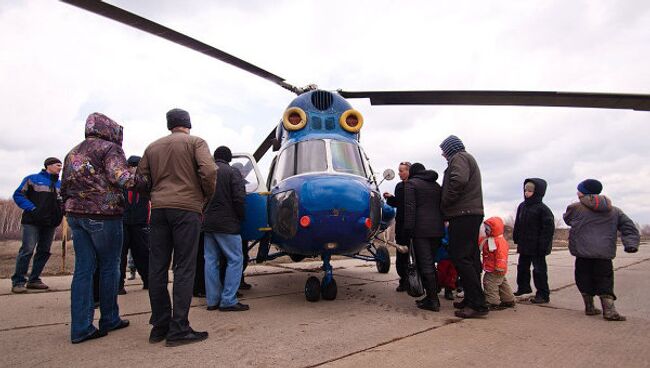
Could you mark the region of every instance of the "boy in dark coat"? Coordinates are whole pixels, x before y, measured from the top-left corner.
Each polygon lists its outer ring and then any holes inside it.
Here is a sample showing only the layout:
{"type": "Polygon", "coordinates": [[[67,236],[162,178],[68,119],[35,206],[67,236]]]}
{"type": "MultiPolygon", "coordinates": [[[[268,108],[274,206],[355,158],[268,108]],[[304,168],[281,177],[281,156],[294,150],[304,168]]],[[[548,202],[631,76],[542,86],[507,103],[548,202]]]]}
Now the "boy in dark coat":
{"type": "Polygon", "coordinates": [[[612,321],[624,321],[625,317],[620,315],[616,310],[614,304],[616,297],[613,290],[614,277],[612,260],[616,255],[616,244],[617,232],[620,232],[625,253],[637,253],[640,240],[639,232],[633,221],[618,208],[613,206],[609,198],[600,194],[602,190],[602,185],[598,180],[588,179],[579,184],[577,194],[580,201],[569,205],[563,217],[566,224],[571,227],[569,234],[569,251],[576,257],[575,268],[575,274],[576,284],[583,297],[586,315],[597,315],[602,312],[594,307],[593,298],[596,294],[600,297],[604,319],[612,321]]]}
{"type": "Polygon", "coordinates": [[[427,295],[421,300],[417,301],[418,308],[439,312],[440,304],[437,294],[437,287],[435,261],[435,255],[444,235],[444,226],[440,209],[441,193],[442,189],[436,181],[438,174],[432,170],[426,170],[422,164],[416,163],[411,166],[409,178],[404,185],[404,232],[408,238],[411,238],[415,253],[416,261],[427,295]]]}
{"type": "Polygon", "coordinates": [[[548,283],[546,256],[550,254],[555,227],[554,222],[554,217],[551,211],[542,201],[548,185],[545,180],[538,178],[529,178],[524,181],[524,201],[518,206],[513,233],[513,240],[517,245],[517,251],[519,255],[517,270],[517,280],[518,290],[513,294],[517,296],[533,292],[530,285],[530,268],[532,262],[533,268],[533,278],[536,290],[536,295],[530,302],[540,304],[550,302],[550,291],[548,283]]]}

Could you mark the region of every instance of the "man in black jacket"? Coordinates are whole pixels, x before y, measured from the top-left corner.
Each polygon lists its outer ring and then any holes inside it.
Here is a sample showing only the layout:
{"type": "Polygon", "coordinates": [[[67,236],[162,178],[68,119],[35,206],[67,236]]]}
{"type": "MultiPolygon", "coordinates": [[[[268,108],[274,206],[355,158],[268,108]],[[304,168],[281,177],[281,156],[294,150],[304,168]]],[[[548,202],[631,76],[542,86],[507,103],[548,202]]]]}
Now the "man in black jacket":
{"type": "Polygon", "coordinates": [[[518,289],[515,293],[516,297],[533,292],[530,285],[530,268],[532,262],[533,268],[533,278],[536,290],[536,295],[530,302],[540,304],[550,302],[550,291],[548,283],[546,256],[551,253],[552,243],[555,228],[554,217],[551,211],[542,201],[548,185],[545,180],[538,178],[529,178],[524,181],[524,200],[518,207],[513,232],[513,240],[517,245],[517,251],[519,255],[517,270],[517,281],[518,289]]]}
{"type": "Polygon", "coordinates": [[[437,294],[437,287],[435,263],[435,255],[444,235],[444,224],[440,210],[441,188],[437,182],[438,174],[432,170],[426,170],[422,164],[416,163],[411,166],[409,178],[404,185],[404,231],[407,236],[412,239],[417,264],[427,296],[417,302],[419,308],[435,311],[439,311],[440,304],[437,294]]]}
{"type": "Polygon", "coordinates": [[[61,206],[60,185],[59,174],[62,168],[62,162],[53,156],[45,160],[43,169],[38,173],[25,177],[14,193],[13,198],[16,204],[24,211],[21,219],[22,229],[22,244],[16,259],[15,273],[12,277],[12,293],[24,293],[29,289],[48,289],[48,286],[41,281],[40,276],[50,256],[50,250],[56,228],[61,223],[63,215],[61,206]],[[36,249],[29,281],[26,278],[30,261],[36,249]]]}
{"type": "Polygon", "coordinates": [[[244,182],[239,171],[231,167],[228,163],[233,159],[229,147],[221,146],[215,150],[214,155],[217,167],[217,179],[215,193],[204,214],[204,220],[203,227],[204,231],[205,273],[206,295],[208,310],[235,311],[244,311],[249,309],[248,305],[239,302],[236,295],[240,283],[243,263],[242,244],[240,233],[245,214],[245,198],[246,194],[244,182]],[[224,261],[228,263],[224,282],[222,283],[219,276],[219,264],[224,261]]]}
{"type": "Polygon", "coordinates": [[[449,253],[461,279],[465,296],[463,301],[453,305],[461,310],[455,312],[456,317],[469,318],[484,316],[488,313],[485,297],[481,284],[482,265],[477,241],[484,214],[482,193],[481,174],[477,163],[473,156],[466,152],[463,142],[457,137],[452,135],[445,139],[441,144],[442,153],[448,162],[443,181],[441,209],[445,219],[449,221],[448,233],[449,237],[449,253]]]}
{"type": "MultiPolygon", "coordinates": [[[[124,190],[125,204],[125,210],[123,216],[123,244],[121,258],[121,274],[119,294],[126,294],[124,287],[124,281],[126,277],[126,271],[128,252],[130,250],[137,270],[140,275],[143,282],[143,289],[148,289],[149,242],[150,199],[147,193],[142,193],[131,190],[124,190]]],[[[138,156],[130,156],[127,161],[130,171],[135,172],[141,158],[138,156]]]]}
{"type": "MultiPolygon", "coordinates": [[[[393,195],[387,192],[383,194],[386,201],[389,206],[396,208],[395,227],[395,240],[397,244],[409,246],[409,240],[404,233],[403,225],[404,221],[404,184],[409,176],[410,162],[401,162],[398,168],[398,175],[402,181],[397,184],[395,188],[395,194],[393,195]]],[[[396,252],[396,270],[400,278],[396,292],[404,292],[408,286],[408,282],[406,273],[406,269],[408,264],[408,253],[396,252]]]]}

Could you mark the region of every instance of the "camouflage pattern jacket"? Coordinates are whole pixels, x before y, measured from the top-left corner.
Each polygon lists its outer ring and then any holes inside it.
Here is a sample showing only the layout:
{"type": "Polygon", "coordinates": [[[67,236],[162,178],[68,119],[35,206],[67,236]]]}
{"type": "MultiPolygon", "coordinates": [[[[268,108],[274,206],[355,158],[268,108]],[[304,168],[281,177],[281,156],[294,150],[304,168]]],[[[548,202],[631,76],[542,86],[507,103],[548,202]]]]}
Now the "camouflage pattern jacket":
{"type": "Polygon", "coordinates": [[[70,151],[65,157],[61,188],[66,215],[99,219],[120,218],[124,211],[124,205],[123,188],[133,188],[135,182],[135,176],[129,172],[125,155],[121,146],[123,137],[123,127],[101,113],[93,113],[86,119],[85,134],[86,139],[70,151]]]}

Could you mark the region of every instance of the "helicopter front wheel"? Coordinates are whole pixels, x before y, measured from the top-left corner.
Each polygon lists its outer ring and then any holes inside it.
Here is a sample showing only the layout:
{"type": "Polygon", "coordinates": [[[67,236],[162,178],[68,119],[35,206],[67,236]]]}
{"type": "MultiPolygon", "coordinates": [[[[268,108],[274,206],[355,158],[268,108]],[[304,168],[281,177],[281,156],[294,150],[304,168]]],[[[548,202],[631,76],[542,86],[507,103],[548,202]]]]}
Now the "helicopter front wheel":
{"type": "Polygon", "coordinates": [[[377,271],[380,273],[388,273],[390,269],[391,262],[390,258],[390,254],[387,248],[383,246],[379,246],[376,251],[375,255],[377,271]]]}
{"type": "Polygon", "coordinates": [[[310,276],[307,280],[305,286],[305,296],[308,301],[312,302],[316,302],[320,299],[321,291],[320,282],[316,276],[310,276]]]}
{"type": "Polygon", "coordinates": [[[337,295],[337,286],[336,282],[333,278],[328,282],[330,283],[326,283],[325,277],[322,281],[321,286],[321,290],[322,298],[325,300],[335,300],[337,295]]]}

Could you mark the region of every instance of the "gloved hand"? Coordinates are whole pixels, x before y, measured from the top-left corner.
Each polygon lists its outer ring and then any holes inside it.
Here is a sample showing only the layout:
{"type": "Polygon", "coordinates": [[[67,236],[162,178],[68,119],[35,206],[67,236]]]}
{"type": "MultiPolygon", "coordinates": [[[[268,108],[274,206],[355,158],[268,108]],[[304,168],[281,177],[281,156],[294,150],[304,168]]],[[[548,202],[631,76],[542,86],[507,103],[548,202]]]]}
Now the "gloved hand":
{"type": "Polygon", "coordinates": [[[638,250],[638,248],[630,247],[625,247],[624,250],[626,253],[636,253],[638,250]]]}

